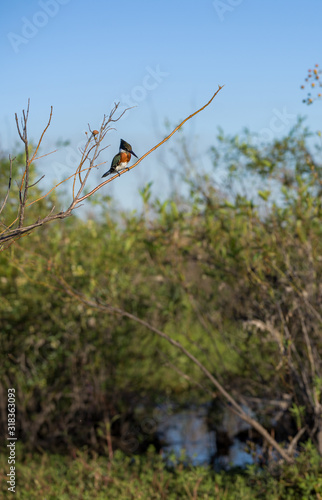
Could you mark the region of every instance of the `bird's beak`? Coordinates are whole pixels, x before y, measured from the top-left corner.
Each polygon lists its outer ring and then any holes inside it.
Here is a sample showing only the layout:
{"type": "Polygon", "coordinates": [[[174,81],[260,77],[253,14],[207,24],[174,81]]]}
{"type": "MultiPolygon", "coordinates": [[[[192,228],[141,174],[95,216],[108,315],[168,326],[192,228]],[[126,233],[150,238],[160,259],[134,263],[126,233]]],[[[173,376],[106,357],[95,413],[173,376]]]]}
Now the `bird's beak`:
{"type": "Polygon", "coordinates": [[[137,158],[138,158],[136,154],[131,150],[130,153],[133,155],[137,158]]]}

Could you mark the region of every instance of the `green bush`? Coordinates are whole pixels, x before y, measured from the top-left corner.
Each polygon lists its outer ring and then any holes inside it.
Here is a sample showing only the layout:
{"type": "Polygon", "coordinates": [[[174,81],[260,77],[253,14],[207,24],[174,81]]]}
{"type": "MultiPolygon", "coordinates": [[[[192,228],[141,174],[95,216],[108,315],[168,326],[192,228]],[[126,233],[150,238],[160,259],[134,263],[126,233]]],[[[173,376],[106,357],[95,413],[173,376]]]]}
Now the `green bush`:
{"type": "MultiPolygon", "coordinates": [[[[112,446],[127,451],[122,438],[127,432],[139,402],[143,400],[147,414],[160,399],[205,401],[214,390],[197,366],[143,326],[119,314],[100,309],[100,304],[108,304],[133,315],[164,331],[191,351],[238,399],[239,395],[270,399],[288,398],[290,405],[287,411],[290,423],[282,436],[285,441],[303,427],[321,449],[317,436],[322,433],[321,400],[321,284],[322,279],[321,166],[309,151],[307,133],[299,123],[286,137],[264,145],[253,145],[249,134],[226,139],[222,134],[213,150],[215,169],[224,166],[227,173],[227,191],[220,191],[211,177],[198,174],[188,179],[190,192],[182,201],[151,199],[148,185],[141,193],[144,205],[143,213],[115,213],[111,202],[102,200],[102,213],[93,220],[74,218],[47,226],[21,239],[0,256],[1,280],[0,322],[2,363],[0,367],[2,394],[6,394],[7,387],[15,387],[17,395],[17,418],[21,437],[32,448],[38,445],[60,449],[86,444],[102,452],[107,444],[99,431],[111,423],[112,446]],[[241,180],[259,189],[236,190],[241,180]],[[67,293],[67,285],[85,298],[85,302],[67,293]]],[[[1,399],[0,418],[5,415],[6,401],[1,399]]],[[[137,452],[145,437],[137,437],[137,452]]],[[[143,449],[152,437],[148,436],[143,449]]]]}
{"type": "MultiPolygon", "coordinates": [[[[64,456],[43,454],[26,454],[20,446],[17,456],[16,487],[15,498],[20,499],[96,499],[132,500],[139,498],[143,500],[188,498],[195,499],[232,499],[249,500],[253,499],[306,500],[318,498],[322,495],[322,474],[321,461],[314,446],[308,444],[293,465],[283,465],[271,464],[269,468],[260,469],[255,466],[250,467],[246,473],[239,470],[233,470],[229,472],[214,473],[209,467],[185,467],[180,463],[174,468],[168,468],[160,456],[151,447],[145,456],[129,457],[117,451],[112,462],[103,456],[91,455],[87,452],[77,452],[73,458],[64,456]]],[[[1,476],[5,477],[8,467],[5,455],[0,455],[1,476]]],[[[0,490],[5,497],[7,493],[7,484],[2,480],[0,490]]]]}

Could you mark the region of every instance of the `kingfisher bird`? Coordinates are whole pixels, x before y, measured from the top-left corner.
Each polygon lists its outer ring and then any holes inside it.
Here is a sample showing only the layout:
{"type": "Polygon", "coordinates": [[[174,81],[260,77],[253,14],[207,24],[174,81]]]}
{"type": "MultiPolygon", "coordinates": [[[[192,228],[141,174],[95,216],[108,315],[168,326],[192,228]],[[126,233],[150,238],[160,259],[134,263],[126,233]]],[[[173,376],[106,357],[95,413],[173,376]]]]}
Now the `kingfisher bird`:
{"type": "Polygon", "coordinates": [[[110,169],[101,177],[105,177],[109,175],[114,173],[118,173],[122,170],[126,168],[131,158],[131,154],[138,158],[136,154],[133,151],[131,145],[122,139],[120,141],[119,153],[115,155],[112,161],[110,169]]]}

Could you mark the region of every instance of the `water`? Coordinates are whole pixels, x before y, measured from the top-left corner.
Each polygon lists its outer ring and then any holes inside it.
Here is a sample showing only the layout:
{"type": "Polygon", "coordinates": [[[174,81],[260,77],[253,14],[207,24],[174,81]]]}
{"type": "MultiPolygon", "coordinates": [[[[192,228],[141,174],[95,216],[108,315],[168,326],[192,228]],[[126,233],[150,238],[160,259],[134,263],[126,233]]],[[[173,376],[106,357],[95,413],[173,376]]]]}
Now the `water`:
{"type": "Polygon", "coordinates": [[[164,443],[162,450],[165,456],[173,453],[178,459],[182,455],[182,451],[185,450],[185,458],[194,465],[201,465],[209,463],[216,452],[216,438],[214,430],[209,432],[206,421],[206,408],[185,410],[169,416],[159,423],[157,432],[159,440],[164,443]]]}
{"type": "MultiPolygon", "coordinates": [[[[253,464],[253,457],[246,450],[245,443],[240,440],[237,435],[249,430],[250,426],[228,410],[224,410],[222,421],[218,426],[216,432],[208,428],[208,406],[186,409],[173,413],[169,413],[169,408],[163,410],[163,418],[159,419],[157,431],[157,435],[162,445],[162,452],[167,458],[171,454],[178,459],[182,458],[184,450],[184,462],[194,465],[207,465],[213,462],[216,469],[227,468],[234,466],[244,467],[248,464],[253,464]],[[217,450],[217,433],[224,434],[229,445],[223,450],[217,450]]],[[[168,458],[168,462],[172,463],[173,459],[168,458]]]]}

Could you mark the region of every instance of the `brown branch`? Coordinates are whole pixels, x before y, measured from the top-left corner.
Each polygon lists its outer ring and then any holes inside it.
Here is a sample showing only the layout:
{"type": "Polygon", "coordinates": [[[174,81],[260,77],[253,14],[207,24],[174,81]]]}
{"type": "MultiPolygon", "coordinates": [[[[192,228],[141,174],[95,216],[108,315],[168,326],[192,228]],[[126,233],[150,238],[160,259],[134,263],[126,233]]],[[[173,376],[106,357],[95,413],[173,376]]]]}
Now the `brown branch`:
{"type": "MultiPolygon", "coordinates": [[[[45,134],[50,125],[52,117],[53,110],[53,106],[51,106],[51,109],[48,122],[45,128],[42,133],[37,145],[34,153],[30,161],[30,164],[35,160],[36,156],[37,153],[42,141],[45,134]]],[[[29,103],[28,105],[28,113],[29,111],[29,103]]]]}
{"type": "MultiPolygon", "coordinates": [[[[96,165],[96,161],[100,154],[105,148],[101,148],[101,143],[105,137],[108,131],[114,129],[108,125],[112,122],[117,122],[129,108],[125,109],[116,119],[114,115],[120,103],[116,103],[108,116],[104,115],[99,133],[94,135],[90,128],[91,135],[87,141],[83,151],[81,160],[74,174],[73,174],[56,185],[44,195],[27,204],[27,198],[29,186],[29,169],[31,162],[38,158],[36,156],[45,133],[50,125],[52,116],[52,107],[47,125],[44,130],[39,140],[35,151],[30,161],[29,158],[27,128],[27,122],[29,114],[29,106],[30,102],[28,99],[28,105],[27,112],[23,111],[23,116],[20,129],[17,113],[15,116],[18,133],[25,145],[26,161],[25,169],[19,190],[20,206],[18,218],[9,225],[0,235],[0,243],[9,241],[11,239],[16,239],[38,227],[58,219],[62,219],[70,216],[73,210],[79,206],[81,202],[89,197],[106,184],[110,182],[119,175],[116,175],[102,183],[85,195],[81,196],[89,176],[90,172],[96,165]],[[43,218],[30,225],[23,227],[25,208],[28,207],[46,197],[61,184],[74,177],[72,192],[72,200],[67,210],[43,218]],[[78,190],[75,194],[76,180],[77,176],[81,184],[78,190]],[[18,228],[9,230],[18,219],[18,228]],[[85,161],[89,161],[89,168],[83,168],[85,161]],[[84,178],[81,177],[81,172],[86,172],[84,178]],[[23,185],[24,191],[22,196],[23,185]]],[[[211,103],[223,86],[219,86],[217,90],[206,104],[183,120],[168,136],[142,156],[136,163],[119,174],[121,175],[136,166],[146,157],[171,138],[173,134],[183,126],[187,121],[206,108],[211,103]]]]}
{"type": "Polygon", "coordinates": [[[214,93],[210,100],[202,107],[190,115],[181,122],[168,136],[155,146],[152,148],[140,158],[130,167],[127,168],[110,178],[105,181],[78,200],[78,203],[82,201],[93,194],[103,186],[107,184],[116,178],[137,166],[141,161],[167,141],[171,138],[173,134],[179,130],[185,123],[197,114],[205,109],[212,102],[215,97],[224,86],[219,86],[218,90],[214,93]]]}
{"type": "Polygon", "coordinates": [[[58,219],[63,219],[69,216],[70,214],[67,209],[67,211],[58,213],[51,216],[47,216],[33,224],[28,225],[30,226],[19,227],[16,229],[10,231],[9,233],[0,235],[0,242],[4,242],[13,238],[22,236],[24,234],[29,232],[38,227],[40,227],[45,224],[49,222],[51,222],[58,219]]]}
{"type": "Polygon", "coordinates": [[[15,114],[15,118],[18,131],[19,135],[21,139],[24,144],[25,152],[25,168],[22,179],[19,192],[19,201],[20,205],[19,212],[19,228],[23,225],[25,206],[27,198],[28,191],[29,175],[29,152],[27,130],[27,122],[29,114],[30,99],[28,99],[27,114],[23,109],[23,118],[21,121],[22,133],[20,130],[17,113],[15,114]],[[23,196],[22,193],[23,185],[25,186],[23,196]]]}
{"type": "Polygon", "coordinates": [[[6,224],[1,224],[6,227],[5,228],[0,234],[0,242],[1,240],[1,235],[6,232],[17,222],[18,218],[17,216],[16,219],[15,219],[11,222],[9,226],[5,226],[5,225],[6,224]]]}
{"type": "Polygon", "coordinates": [[[29,188],[33,187],[39,183],[45,176],[46,175],[42,175],[36,182],[31,185],[29,185],[29,188]]]}
{"type": "MultiPolygon", "coordinates": [[[[77,175],[77,172],[74,173],[65,179],[64,179],[54,186],[45,194],[34,200],[26,205],[28,207],[38,202],[46,197],[57,188],[57,187],[66,182],[77,175]]],[[[82,170],[82,172],[88,169],[86,168],[82,170]]]]}
{"type": "Polygon", "coordinates": [[[19,221],[18,225],[20,229],[23,225],[23,220],[24,222],[26,204],[28,195],[29,185],[29,176],[30,166],[35,159],[40,146],[44,136],[51,123],[53,108],[51,105],[51,109],[48,122],[41,135],[33,155],[31,159],[29,157],[29,147],[27,131],[27,124],[29,115],[30,103],[30,99],[28,99],[27,113],[23,110],[23,117],[21,121],[22,132],[20,129],[17,113],[16,112],[15,117],[18,133],[21,139],[24,144],[25,150],[25,168],[22,179],[19,192],[20,207],[19,212],[19,221]]]}
{"type": "Polygon", "coordinates": [[[113,108],[108,116],[104,115],[100,129],[99,133],[94,135],[89,125],[89,130],[91,134],[88,140],[82,153],[82,157],[79,166],[76,171],[78,175],[80,183],[81,184],[77,194],[75,196],[75,190],[76,176],[74,177],[73,188],[73,197],[72,202],[69,209],[73,210],[80,201],[79,197],[83,190],[86,184],[89,174],[101,152],[109,146],[107,146],[104,148],[99,148],[108,131],[112,130],[112,127],[109,127],[109,123],[119,121],[126,111],[132,108],[126,108],[115,120],[113,117],[117,109],[118,109],[119,103],[115,103],[113,108]],[[90,165],[83,181],[80,175],[80,170],[83,165],[88,159],[90,161],[90,165]],[[90,153],[94,150],[93,155],[91,159],[89,157],[90,153]],[[93,139],[94,143],[90,148],[89,147],[93,139]]]}
{"type": "Polygon", "coordinates": [[[52,154],[58,151],[58,149],[57,149],[55,150],[54,150],[50,152],[34,158],[33,161],[35,161],[39,159],[43,158],[52,154]]]}
{"type": "Polygon", "coordinates": [[[307,427],[305,426],[299,430],[290,443],[289,447],[288,448],[288,452],[289,454],[293,454],[295,450],[295,448],[299,440],[305,432],[307,429],[307,427]]]}
{"type": "Polygon", "coordinates": [[[165,333],[152,325],[146,321],[141,319],[134,315],[116,307],[96,301],[90,300],[70,287],[64,279],[56,277],[57,281],[63,286],[66,293],[87,305],[107,313],[113,313],[128,318],[145,327],[165,340],[179,350],[195,364],[199,367],[199,368],[211,382],[215,386],[218,391],[235,411],[239,417],[250,425],[259,432],[262,437],[275,449],[286,462],[291,463],[293,462],[293,458],[288,454],[266,430],[260,423],[247,414],[237,402],[226,390],[220,383],[198,359],[191,353],[179,342],[175,340],[165,333]]]}
{"type": "Polygon", "coordinates": [[[181,370],[174,364],[162,353],[160,353],[166,360],[165,365],[170,367],[171,369],[175,371],[183,378],[189,382],[203,391],[206,392],[210,394],[212,398],[216,398],[216,393],[215,393],[208,388],[201,384],[185,373],[181,370]]]}
{"type": "MultiPolygon", "coordinates": [[[[138,106],[131,106],[133,107],[126,108],[117,119],[112,119],[109,121],[114,122],[115,122],[119,121],[122,117],[127,111],[136,107],[138,106]]],[[[119,103],[114,102],[114,107],[112,111],[112,116],[118,107],[119,105],[119,103]]]]}

